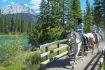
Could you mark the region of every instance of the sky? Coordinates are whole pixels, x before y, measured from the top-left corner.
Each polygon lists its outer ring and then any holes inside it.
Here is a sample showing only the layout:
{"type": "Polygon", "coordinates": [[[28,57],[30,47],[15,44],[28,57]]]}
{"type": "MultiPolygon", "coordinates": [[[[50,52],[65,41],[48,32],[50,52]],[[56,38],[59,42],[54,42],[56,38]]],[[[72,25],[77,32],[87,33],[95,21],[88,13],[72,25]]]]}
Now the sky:
{"type": "MultiPolygon", "coordinates": [[[[80,0],[81,4],[80,2],[82,11],[83,13],[85,9],[86,11],[86,0],[80,0]]],[[[87,0],[89,1],[91,6],[93,5],[94,1],[95,0],[87,0]]]]}
{"type": "MultiPolygon", "coordinates": [[[[29,6],[37,11],[35,12],[39,12],[39,8],[41,1],[42,0],[0,0],[0,8],[3,8],[11,4],[18,4],[16,3],[20,4],[24,4],[28,6],[29,5],[31,5],[29,6]]],[[[85,9],[86,7],[86,0],[80,0],[81,4],[82,13],[85,9]]],[[[89,0],[91,5],[93,5],[94,0],[89,0]]]]}

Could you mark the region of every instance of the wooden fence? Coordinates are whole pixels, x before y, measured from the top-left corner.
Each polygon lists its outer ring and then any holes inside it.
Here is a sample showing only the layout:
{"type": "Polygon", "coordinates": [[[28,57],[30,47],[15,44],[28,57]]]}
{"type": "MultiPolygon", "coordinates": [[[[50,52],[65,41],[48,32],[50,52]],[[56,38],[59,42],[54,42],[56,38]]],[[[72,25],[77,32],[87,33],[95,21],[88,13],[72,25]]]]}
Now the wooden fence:
{"type": "Polygon", "coordinates": [[[44,50],[45,51],[41,54],[41,58],[46,58],[44,59],[46,60],[41,62],[41,66],[45,66],[46,64],[51,62],[67,54],[69,52],[67,50],[64,52],[60,53],[60,50],[65,49],[68,49],[67,43],[67,39],[63,39],[65,40],[61,40],[50,43],[45,44],[40,46],[40,48],[43,48],[44,50]],[[56,55],[51,58],[49,58],[49,55],[53,53],[57,52],[56,53],[58,54],[56,55]],[[50,46],[52,46],[55,45],[57,46],[53,48],[55,49],[50,50],[48,49],[52,47],[50,46]],[[59,46],[62,44],[66,44],[67,45],[59,46]]]}
{"type": "MultiPolygon", "coordinates": [[[[100,58],[100,69],[99,70],[105,70],[105,48],[103,48],[102,53],[103,54],[103,57],[100,58]]],[[[104,46],[105,47],[105,46],[104,46]]]]}

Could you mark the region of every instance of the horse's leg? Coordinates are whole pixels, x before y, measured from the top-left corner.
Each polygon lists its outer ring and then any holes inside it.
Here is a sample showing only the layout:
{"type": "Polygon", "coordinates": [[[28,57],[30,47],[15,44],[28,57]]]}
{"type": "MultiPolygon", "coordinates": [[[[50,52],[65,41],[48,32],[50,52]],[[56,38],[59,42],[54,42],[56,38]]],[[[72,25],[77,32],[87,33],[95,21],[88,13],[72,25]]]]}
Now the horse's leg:
{"type": "Polygon", "coordinates": [[[76,62],[78,54],[79,54],[82,43],[80,42],[79,44],[78,42],[77,51],[74,57],[74,62],[73,69],[75,66],[76,62]]]}
{"type": "Polygon", "coordinates": [[[81,46],[81,54],[83,57],[83,50],[84,52],[83,43],[81,46]]]}
{"type": "Polygon", "coordinates": [[[99,41],[96,45],[98,52],[99,54],[99,41]]]}
{"type": "Polygon", "coordinates": [[[94,52],[94,48],[95,44],[92,44],[92,56],[94,52]]]}
{"type": "Polygon", "coordinates": [[[78,43],[78,45],[77,49],[78,47],[77,52],[75,57],[77,57],[80,51],[82,44],[83,43],[78,43]]]}

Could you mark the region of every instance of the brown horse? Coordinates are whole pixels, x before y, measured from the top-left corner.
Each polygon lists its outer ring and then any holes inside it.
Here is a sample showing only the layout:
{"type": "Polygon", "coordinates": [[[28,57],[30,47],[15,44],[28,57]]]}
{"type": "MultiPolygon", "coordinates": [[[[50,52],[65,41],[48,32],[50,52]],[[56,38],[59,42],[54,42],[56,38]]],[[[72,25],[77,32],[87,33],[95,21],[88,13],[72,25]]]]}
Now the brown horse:
{"type": "Polygon", "coordinates": [[[102,36],[98,33],[87,33],[86,35],[88,38],[88,48],[92,48],[92,55],[94,51],[94,46],[95,48],[96,46],[99,53],[99,44],[101,40],[102,42],[102,36]]]}

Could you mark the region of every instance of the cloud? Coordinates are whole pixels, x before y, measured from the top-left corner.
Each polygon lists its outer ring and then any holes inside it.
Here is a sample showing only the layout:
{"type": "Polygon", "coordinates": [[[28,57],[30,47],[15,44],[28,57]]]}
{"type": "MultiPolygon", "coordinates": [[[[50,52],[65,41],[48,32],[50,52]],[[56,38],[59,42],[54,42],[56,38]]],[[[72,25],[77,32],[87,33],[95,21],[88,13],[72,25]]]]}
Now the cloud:
{"type": "Polygon", "coordinates": [[[32,0],[30,3],[35,6],[39,6],[41,4],[41,0],[32,0]]]}
{"type": "Polygon", "coordinates": [[[42,0],[31,0],[30,5],[31,3],[31,9],[32,9],[36,10],[37,14],[39,12],[40,6],[42,0]]]}
{"type": "Polygon", "coordinates": [[[28,4],[24,4],[25,6],[30,7],[30,5],[28,4]]]}
{"type": "Polygon", "coordinates": [[[11,3],[10,1],[10,4],[14,4],[16,3],[12,1],[11,3]]]}

